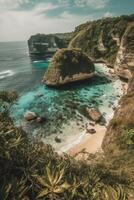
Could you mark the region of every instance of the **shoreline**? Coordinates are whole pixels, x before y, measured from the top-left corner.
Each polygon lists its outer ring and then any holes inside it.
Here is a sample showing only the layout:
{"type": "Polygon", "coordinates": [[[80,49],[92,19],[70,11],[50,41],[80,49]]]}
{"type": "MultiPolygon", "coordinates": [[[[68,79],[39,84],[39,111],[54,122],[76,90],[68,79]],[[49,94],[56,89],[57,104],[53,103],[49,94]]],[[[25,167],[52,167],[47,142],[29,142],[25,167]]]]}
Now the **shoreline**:
{"type": "MultiPolygon", "coordinates": [[[[99,152],[102,151],[101,146],[102,142],[106,132],[106,126],[102,126],[98,124],[97,123],[94,127],[90,126],[87,128],[93,128],[97,131],[96,132],[95,134],[90,134],[85,131],[85,135],[84,136],[80,142],[80,143],[77,144],[68,150],[66,153],[72,156],[73,156],[78,153],[84,150],[86,152],[91,153],[95,153],[99,151],[99,152]]],[[[81,158],[81,156],[78,157],[81,158]]]]}
{"type": "MultiPolygon", "coordinates": [[[[72,147],[66,151],[64,152],[66,153],[70,155],[70,156],[74,156],[78,154],[78,155],[77,159],[81,159],[83,158],[83,154],[80,153],[83,151],[89,153],[93,154],[98,152],[102,152],[102,148],[101,147],[105,134],[107,130],[107,128],[106,126],[102,126],[98,124],[94,124],[96,125],[94,126],[89,125],[88,129],[90,129],[92,128],[96,130],[96,133],[94,134],[89,134],[85,129],[85,133],[81,140],[82,141],[80,141],[72,147]]],[[[128,83],[126,83],[120,80],[121,88],[119,88],[120,93],[120,97],[118,101],[117,105],[115,109],[117,109],[119,105],[119,101],[123,95],[124,96],[127,92],[128,87],[128,83]]],[[[106,124],[106,125],[109,124],[110,120],[112,119],[112,115],[114,115],[114,110],[113,108],[113,113],[111,113],[111,119],[108,120],[106,124]]]]}

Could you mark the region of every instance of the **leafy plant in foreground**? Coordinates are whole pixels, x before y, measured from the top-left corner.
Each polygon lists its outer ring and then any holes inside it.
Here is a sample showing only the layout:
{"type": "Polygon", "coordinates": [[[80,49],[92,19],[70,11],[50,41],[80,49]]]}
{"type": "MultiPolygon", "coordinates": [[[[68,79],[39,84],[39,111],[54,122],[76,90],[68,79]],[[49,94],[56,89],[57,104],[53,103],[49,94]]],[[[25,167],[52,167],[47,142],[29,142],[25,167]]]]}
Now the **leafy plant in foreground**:
{"type": "Polygon", "coordinates": [[[37,198],[48,197],[51,199],[56,199],[59,195],[63,193],[71,187],[71,185],[66,181],[64,175],[65,177],[65,169],[63,166],[62,168],[59,166],[53,166],[50,162],[49,165],[46,166],[44,170],[44,174],[42,176],[36,175],[34,175],[34,176],[41,187],[42,188],[37,197],[37,198]]]}

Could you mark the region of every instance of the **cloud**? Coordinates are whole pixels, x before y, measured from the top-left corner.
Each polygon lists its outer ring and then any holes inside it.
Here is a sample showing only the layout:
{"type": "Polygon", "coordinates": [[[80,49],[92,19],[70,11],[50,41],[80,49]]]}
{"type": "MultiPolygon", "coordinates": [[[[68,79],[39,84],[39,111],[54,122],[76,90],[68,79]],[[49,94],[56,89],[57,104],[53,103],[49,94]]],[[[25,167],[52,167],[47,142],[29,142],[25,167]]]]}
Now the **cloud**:
{"type": "Polygon", "coordinates": [[[84,7],[86,8],[87,7],[95,9],[100,9],[105,8],[108,4],[110,0],[58,0],[59,3],[67,6],[71,6],[84,7]]]}
{"type": "Polygon", "coordinates": [[[9,10],[1,12],[0,13],[0,41],[17,41],[28,40],[29,36],[34,34],[41,33],[45,33],[64,32],[68,32],[74,30],[75,26],[86,21],[93,18],[89,15],[87,16],[80,16],[73,14],[68,13],[70,12],[63,12],[60,17],[50,18],[45,15],[42,15],[41,13],[52,9],[56,6],[50,3],[42,3],[37,5],[34,9],[25,11],[13,10],[9,10]]]}
{"type": "Polygon", "coordinates": [[[98,14],[94,13],[95,12],[91,10],[103,8],[107,5],[108,1],[109,0],[54,0],[0,0],[0,41],[9,41],[26,40],[32,35],[38,33],[45,33],[64,32],[68,32],[74,30],[75,26],[76,26],[87,21],[92,20],[96,18],[98,14]]]}
{"type": "Polygon", "coordinates": [[[108,10],[104,15],[104,17],[113,17],[114,15],[114,13],[109,12],[108,10]]]}
{"type": "Polygon", "coordinates": [[[16,9],[22,5],[22,4],[26,4],[30,2],[30,0],[0,0],[0,10],[7,10],[16,9]]]}
{"type": "Polygon", "coordinates": [[[51,3],[39,3],[41,4],[37,4],[37,6],[31,11],[37,15],[39,15],[46,12],[46,11],[50,11],[59,7],[59,5],[55,5],[51,3]]]}

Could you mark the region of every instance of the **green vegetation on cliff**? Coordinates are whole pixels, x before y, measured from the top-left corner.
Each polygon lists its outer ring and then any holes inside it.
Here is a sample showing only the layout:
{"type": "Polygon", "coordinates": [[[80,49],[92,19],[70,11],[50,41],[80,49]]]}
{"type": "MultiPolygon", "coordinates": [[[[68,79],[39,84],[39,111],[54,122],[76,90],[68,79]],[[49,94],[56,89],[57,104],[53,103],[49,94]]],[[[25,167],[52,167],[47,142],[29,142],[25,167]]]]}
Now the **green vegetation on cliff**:
{"type": "Polygon", "coordinates": [[[76,28],[73,35],[72,39],[69,45],[70,47],[79,48],[80,48],[89,55],[92,59],[96,61],[98,60],[102,60],[109,64],[109,65],[113,65],[114,64],[116,59],[117,53],[118,52],[122,37],[125,32],[126,29],[130,22],[134,22],[134,15],[129,15],[131,16],[125,16],[110,18],[105,18],[98,20],[90,22],[88,22],[77,27],[76,28]]]}
{"type": "MultiPolygon", "coordinates": [[[[111,121],[109,125],[105,136],[103,141],[103,145],[102,146],[106,156],[108,162],[110,161],[114,168],[118,166],[118,170],[124,171],[133,181],[134,177],[134,73],[133,76],[128,86],[128,91],[127,93],[120,101],[119,107],[117,109],[114,115],[114,117],[111,121]]],[[[134,190],[134,184],[132,184],[133,186],[133,192],[134,190]]],[[[134,198],[134,194],[133,193],[132,199],[134,198]]]]}

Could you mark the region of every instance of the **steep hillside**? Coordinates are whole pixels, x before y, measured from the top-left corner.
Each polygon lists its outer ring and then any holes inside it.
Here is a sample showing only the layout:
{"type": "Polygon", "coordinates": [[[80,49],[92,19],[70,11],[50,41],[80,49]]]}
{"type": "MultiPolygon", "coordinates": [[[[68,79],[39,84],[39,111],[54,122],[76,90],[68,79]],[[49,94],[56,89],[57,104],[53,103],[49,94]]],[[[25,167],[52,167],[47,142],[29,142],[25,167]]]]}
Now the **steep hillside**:
{"type": "Polygon", "coordinates": [[[107,167],[106,163],[101,164],[100,162],[94,163],[88,160],[78,161],[68,155],[59,155],[54,151],[50,145],[46,145],[36,136],[29,138],[29,136],[20,128],[15,127],[12,120],[9,116],[9,108],[16,99],[18,95],[14,92],[0,92],[0,110],[1,108],[0,117],[0,186],[0,200],[63,200],[124,200],[128,200],[130,185],[126,176],[125,178],[119,173],[115,174],[111,169],[107,167]]]}
{"type": "Polygon", "coordinates": [[[103,142],[103,147],[106,152],[108,151],[113,153],[114,155],[114,152],[120,151],[123,149],[125,149],[130,148],[130,149],[134,148],[134,73],[133,76],[129,84],[128,91],[126,95],[122,98],[118,107],[115,113],[114,117],[111,121],[108,127],[106,135],[103,142]],[[128,136],[129,137],[125,139],[126,136],[128,136]]]}
{"type": "Polygon", "coordinates": [[[122,77],[122,78],[129,79],[131,76],[130,72],[126,69],[134,67],[134,58],[132,55],[134,52],[134,15],[129,15],[131,16],[124,16],[111,18],[107,18],[101,19],[96,21],[88,22],[77,27],[75,30],[71,42],[70,40],[69,48],[80,48],[85,52],[96,62],[102,61],[106,63],[108,65],[112,67],[116,66],[115,67],[116,73],[118,70],[118,75],[122,77]]]}
{"type": "MultiPolygon", "coordinates": [[[[112,165],[113,170],[115,170],[119,172],[123,175],[124,173],[128,175],[132,181],[133,192],[134,190],[134,139],[134,73],[133,76],[129,84],[128,91],[126,95],[122,98],[118,107],[114,115],[114,117],[111,121],[109,125],[105,136],[103,142],[102,147],[104,151],[106,158],[106,162],[110,164],[111,167],[112,165]]],[[[133,195],[131,199],[134,199],[134,194],[132,191],[133,195]]]]}

